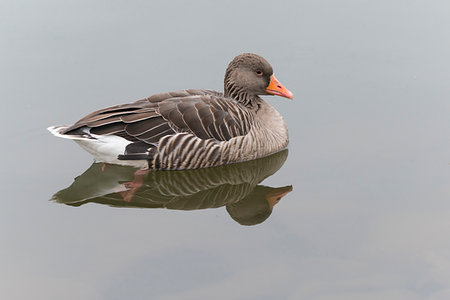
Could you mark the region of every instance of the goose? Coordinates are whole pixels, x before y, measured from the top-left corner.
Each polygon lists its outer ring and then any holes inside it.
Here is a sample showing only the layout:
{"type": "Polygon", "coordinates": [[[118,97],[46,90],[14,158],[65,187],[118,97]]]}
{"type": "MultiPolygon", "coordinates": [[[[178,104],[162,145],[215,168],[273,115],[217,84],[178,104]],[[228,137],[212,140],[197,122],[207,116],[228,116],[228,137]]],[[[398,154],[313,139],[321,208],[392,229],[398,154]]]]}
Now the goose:
{"type": "Polygon", "coordinates": [[[156,94],[129,104],[118,105],[98,110],[87,115],[71,126],[53,126],[46,128],[55,136],[73,140],[93,156],[97,162],[130,166],[149,170],[153,169],[170,170],[193,169],[224,165],[261,158],[285,149],[289,141],[287,125],[279,112],[260,97],[262,95],[276,95],[291,99],[294,95],[280,83],[273,74],[272,66],[261,56],[251,53],[244,53],[235,57],[229,64],[225,73],[223,93],[205,89],[190,89],[156,94]]]}

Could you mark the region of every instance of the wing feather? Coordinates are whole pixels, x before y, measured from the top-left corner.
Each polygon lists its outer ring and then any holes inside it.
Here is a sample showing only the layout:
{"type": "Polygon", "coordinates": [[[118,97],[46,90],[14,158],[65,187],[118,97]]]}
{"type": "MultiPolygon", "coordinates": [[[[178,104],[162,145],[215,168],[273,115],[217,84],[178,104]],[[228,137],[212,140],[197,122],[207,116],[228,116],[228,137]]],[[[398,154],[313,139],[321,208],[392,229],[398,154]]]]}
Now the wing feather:
{"type": "Polygon", "coordinates": [[[143,112],[139,112],[131,114],[122,115],[121,118],[121,120],[125,123],[131,123],[146,120],[150,120],[150,119],[159,117],[159,115],[154,110],[143,112]]]}
{"type": "Polygon", "coordinates": [[[220,93],[207,90],[184,90],[158,94],[129,104],[118,105],[96,111],[86,116],[67,129],[64,133],[76,133],[79,128],[86,127],[90,128],[91,133],[99,135],[117,135],[130,141],[149,144],[153,147],[160,142],[161,137],[185,132],[192,134],[203,140],[212,139],[219,141],[227,141],[234,137],[245,135],[250,130],[254,120],[253,114],[234,100],[225,98],[220,93]]]}
{"type": "Polygon", "coordinates": [[[91,131],[90,131],[92,134],[101,135],[116,134],[124,131],[125,125],[121,123],[115,123],[111,124],[98,127],[91,128],[91,131]]]}

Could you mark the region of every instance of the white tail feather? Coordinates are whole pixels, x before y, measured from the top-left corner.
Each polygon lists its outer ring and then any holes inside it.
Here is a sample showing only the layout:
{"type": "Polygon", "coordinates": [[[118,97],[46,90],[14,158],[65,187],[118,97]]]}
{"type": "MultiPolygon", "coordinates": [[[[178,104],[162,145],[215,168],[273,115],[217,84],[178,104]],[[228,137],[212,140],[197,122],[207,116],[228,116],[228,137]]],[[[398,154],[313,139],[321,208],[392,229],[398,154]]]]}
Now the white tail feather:
{"type": "Polygon", "coordinates": [[[121,137],[113,135],[99,135],[91,134],[89,128],[82,129],[84,136],[66,134],[60,133],[69,126],[51,126],[47,128],[54,136],[73,140],[93,156],[96,161],[101,162],[123,165],[131,166],[139,168],[148,168],[148,164],[146,160],[126,161],[118,160],[118,156],[124,154],[126,146],[131,143],[131,142],[121,137]]]}

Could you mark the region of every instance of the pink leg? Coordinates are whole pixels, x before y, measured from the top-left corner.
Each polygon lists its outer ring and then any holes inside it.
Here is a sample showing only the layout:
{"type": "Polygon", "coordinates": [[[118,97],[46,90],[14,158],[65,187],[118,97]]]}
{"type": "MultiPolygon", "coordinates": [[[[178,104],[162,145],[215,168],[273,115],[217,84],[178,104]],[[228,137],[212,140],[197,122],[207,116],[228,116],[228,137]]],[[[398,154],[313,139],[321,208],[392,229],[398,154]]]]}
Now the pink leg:
{"type": "Polygon", "coordinates": [[[147,170],[140,170],[136,171],[134,175],[134,179],[132,182],[128,182],[124,183],[124,185],[128,190],[120,192],[119,192],[125,202],[130,202],[139,188],[142,187],[143,183],[144,175],[148,173],[149,172],[148,168],[147,170]]]}

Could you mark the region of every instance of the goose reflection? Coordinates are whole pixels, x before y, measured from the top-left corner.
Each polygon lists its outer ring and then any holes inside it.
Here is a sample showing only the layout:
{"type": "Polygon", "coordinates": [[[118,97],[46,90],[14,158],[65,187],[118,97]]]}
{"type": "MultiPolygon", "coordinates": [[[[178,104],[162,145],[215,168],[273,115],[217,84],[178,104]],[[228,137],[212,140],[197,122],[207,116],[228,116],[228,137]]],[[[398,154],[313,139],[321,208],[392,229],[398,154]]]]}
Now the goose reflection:
{"type": "Polygon", "coordinates": [[[51,199],[55,201],[73,206],[80,206],[86,203],[97,203],[117,207],[154,208],[163,208],[181,210],[193,210],[211,208],[217,208],[225,206],[230,216],[241,225],[254,225],[265,221],[270,215],[275,204],[284,196],[292,190],[292,186],[274,187],[259,185],[263,180],[277,172],[284,163],[289,152],[285,150],[267,157],[242,163],[210,168],[191,170],[169,171],[152,171],[148,172],[138,171],[135,168],[115,165],[105,165],[101,163],[95,163],[81,175],[75,178],[74,182],[69,187],[58,192],[51,199]]]}

